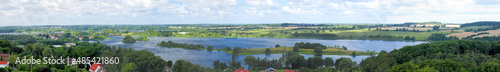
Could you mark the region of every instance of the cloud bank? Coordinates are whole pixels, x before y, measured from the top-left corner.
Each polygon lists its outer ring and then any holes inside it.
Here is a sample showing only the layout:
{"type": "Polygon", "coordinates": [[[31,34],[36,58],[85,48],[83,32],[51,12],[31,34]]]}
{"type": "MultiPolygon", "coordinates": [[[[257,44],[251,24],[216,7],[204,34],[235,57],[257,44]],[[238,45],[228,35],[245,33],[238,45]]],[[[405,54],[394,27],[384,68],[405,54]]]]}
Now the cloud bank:
{"type": "Polygon", "coordinates": [[[412,22],[435,21],[450,23],[460,23],[480,21],[488,21],[492,20],[497,21],[500,19],[500,1],[484,0],[384,0],[0,0],[0,25],[5,26],[22,25],[20,26],[41,25],[69,25],[92,24],[190,24],[211,23],[216,24],[220,23],[227,24],[246,24],[269,23],[283,23],[287,22],[296,23],[395,23],[412,22]]]}

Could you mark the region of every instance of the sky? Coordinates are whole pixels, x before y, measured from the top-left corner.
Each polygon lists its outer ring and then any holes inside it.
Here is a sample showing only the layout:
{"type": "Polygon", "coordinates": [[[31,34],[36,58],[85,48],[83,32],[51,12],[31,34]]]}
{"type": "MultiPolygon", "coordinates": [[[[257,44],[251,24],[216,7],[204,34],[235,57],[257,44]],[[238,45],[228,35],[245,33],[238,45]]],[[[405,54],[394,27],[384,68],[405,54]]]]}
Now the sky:
{"type": "Polygon", "coordinates": [[[368,23],[373,24],[415,22],[421,22],[436,21],[446,23],[464,23],[480,21],[499,21],[500,17],[500,0],[0,0],[0,26],[21,26],[44,25],[104,25],[127,24],[252,24],[275,23],[368,23]]]}

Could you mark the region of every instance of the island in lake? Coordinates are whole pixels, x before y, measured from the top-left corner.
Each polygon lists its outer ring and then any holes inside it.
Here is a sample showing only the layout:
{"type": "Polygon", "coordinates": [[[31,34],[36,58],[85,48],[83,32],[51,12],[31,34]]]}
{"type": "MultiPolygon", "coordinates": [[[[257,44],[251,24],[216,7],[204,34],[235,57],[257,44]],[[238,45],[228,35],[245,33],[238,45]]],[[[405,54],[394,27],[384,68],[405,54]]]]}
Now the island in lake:
{"type": "Polygon", "coordinates": [[[354,55],[352,56],[361,55],[374,55],[377,53],[373,52],[367,52],[351,50],[346,50],[348,49],[344,46],[342,47],[338,46],[332,47],[327,47],[324,45],[318,43],[300,42],[295,44],[295,46],[291,47],[281,47],[280,45],[276,45],[275,48],[248,48],[236,47],[232,48],[230,47],[215,49],[214,50],[212,46],[207,46],[206,48],[201,44],[195,44],[177,43],[170,41],[164,42],[166,41],[162,41],[162,42],[157,44],[157,46],[178,48],[193,49],[209,50],[210,51],[215,50],[220,51],[224,51],[229,54],[240,55],[262,54],[280,54],[290,52],[297,52],[302,54],[327,55],[354,55]]]}

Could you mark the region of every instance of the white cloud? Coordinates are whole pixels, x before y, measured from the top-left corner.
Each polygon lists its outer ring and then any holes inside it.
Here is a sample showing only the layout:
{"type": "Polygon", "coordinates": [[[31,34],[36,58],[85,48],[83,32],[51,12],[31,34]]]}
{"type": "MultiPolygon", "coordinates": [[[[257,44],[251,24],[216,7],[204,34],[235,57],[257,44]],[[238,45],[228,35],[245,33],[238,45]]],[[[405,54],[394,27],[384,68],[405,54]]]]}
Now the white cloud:
{"type": "Polygon", "coordinates": [[[485,0],[407,0],[347,0],[244,0],[240,1],[234,0],[0,0],[0,25],[34,25],[57,24],[108,24],[153,23],[157,24],[168,23],[265,23],[294,22],[317,23],[342,23],[346,22],[353,23],[375,23],[425,21],[460,22],[469,22],[483,20],[491,20],[496,19],[500,10],[500,1],[489,2],[485,0]]]}
{"type": "Polygon", "coordinates": [[[421,21],[437,21],[448,22],[459,23],[470,22],[486,20],[493,20],[491,19],[484,19],[487,18],[492,18],[492,16],[497,16],[500,11],[500,5],[485,5],[477,4],[475,0],[455,0],[451,1],[447,0],[402,0],[401,2],[401,6],[395,9],[394,14],[397,15],[391,22],[398,22],[421,21]]]}
{"type": "Polygon", "coordinates": [[[253,6],[264,7],[275,7],[280,5],[274,0],[245,0],[246,3],[253,6]]]}

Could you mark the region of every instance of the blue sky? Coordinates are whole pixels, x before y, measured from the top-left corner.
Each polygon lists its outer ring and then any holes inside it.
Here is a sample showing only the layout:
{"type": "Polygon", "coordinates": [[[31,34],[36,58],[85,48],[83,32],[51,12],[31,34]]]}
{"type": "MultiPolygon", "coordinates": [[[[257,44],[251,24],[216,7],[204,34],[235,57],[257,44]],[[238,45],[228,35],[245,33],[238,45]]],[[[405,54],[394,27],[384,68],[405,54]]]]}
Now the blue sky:
{"type": "Polygon", "coordinates": [[[500,17],[500,0],[0,0],[0,26],[19,26],[42,25],[71,25],[94,24],[102,25],[105,24],[109,25],[118,24],[208,24],[250,24],[273,23],[396,23],[437,21],[447,23],[463,23],[479,21],[499,21],[500,17]]]}

